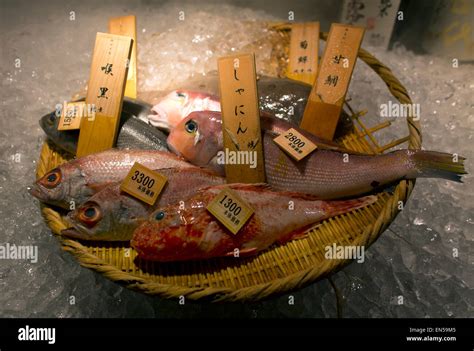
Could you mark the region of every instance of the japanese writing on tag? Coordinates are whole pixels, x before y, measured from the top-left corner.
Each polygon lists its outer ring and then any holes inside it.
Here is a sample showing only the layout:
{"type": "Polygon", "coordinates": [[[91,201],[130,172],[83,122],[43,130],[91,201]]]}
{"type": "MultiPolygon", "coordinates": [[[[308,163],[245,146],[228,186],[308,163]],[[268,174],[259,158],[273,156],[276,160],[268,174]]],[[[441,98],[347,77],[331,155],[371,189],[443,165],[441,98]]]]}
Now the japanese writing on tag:
{"type": "Polygon", "coordinates": [[[256,83],[255,58],[253,54],[245,54],[219,58],[218,63],[220,95],[221,99],[223,136],[224,140],[224,152],[235,156],[252,154],[257,161],[252,165],[248,163],[225,163],[225,170],[227,182],[232,183],[238,182],[249,183],[264,182],[265,178],[260,123],[260,116],[256,83]]]}
{"type": "Polygon", "coordinates": [[[82,118],[76,155],[79,157],[96,152],[102,151],[113,147],[118,131],[123,99],[124,90],[128,69],[128,65],[133,42],[132,38],[122,36],[103,33],[97,33],[92,60],[89,83],[86,98],[86,104],[94,107],[95,116],[94,120],[82,118]]]}
{"type": "Polygon", "coordinates": [[[290,78],[302,81],[312,85],[316,76],[318,65],[319,32],[319,22],[310,22],[308,23],[299,23],[291,25],[291,30],[290,49],[287,76],[290,78]]]}
{"type": "Polygon", "coordinates": [[[299,161],[315,150],[317,146],[304,136],[296,130],[291,128],[274,139],[275,143],[293,158],[299,161]]]}
{"type": "Polygon", "coordinates": [[[398,12],[401,0],[380,0],[376,1],[358,0],[345,0],[343,6],[341,18],[341,22],[347,23],[353,25],[358,25],[366,28],[366,33],[364,43],[373,46],[378,46],[388,48],[391,36],[396,20],[403,20],[403,12],[398,12]]]}
{"type": "Polygon", "coordinates": [[[82,102],[70,102],[65,105],[65,108],[62,109],[60,118],[58,126],[58,130],[62,131],[63,130],[75,130],[80,128],[81,119],[84,114],[85,102],[81,101],[82,102]]]}
{"type": "Polygon", "coordinates": [[[136,162],[135,163],[120,186],[121,190],[150,205],[153,205],[161,192],[167,181],[167,178],[159,173],[155,172],[136,162]]]}
{"type": "Polygon", "coordinates": [[[355,64],[364,33],[364,28],[333,23],[331,26],[325,51],[321,62],[320,69],[316,84],[310,95],[318,95],[322,102],[333,104],[342,104],[344,98],[346,94],[355,64]]]}
{"type": "Polygon", "coordinates": [[[211,202],[207,207],[207,210],[220,222],[235,235],[249,219],[252,215],[254,211],[241,197],[229,188],[224,188],[211,202]]]}
{"type": "Polygon", "coordinates": [[[129,65],[126,85],[124,95],[128,97],[135,98],[137,97],[137,47],[136,18],[133,14],[128,16],[126,16],[111,18],[109,20],[109,33],[114,34],[130,37],[133,39],[133,43],[129,65]]]}
{"type": "Polygon", "coordinates": [[[364,33],[364,28],[354,26],[332,23],[325,50],[322,58],[317,77],[310,94],[300,126],[301,128],[327,140],[332,140],[335,132],[352,74],[357,58],[359,49],[364,33]]]}

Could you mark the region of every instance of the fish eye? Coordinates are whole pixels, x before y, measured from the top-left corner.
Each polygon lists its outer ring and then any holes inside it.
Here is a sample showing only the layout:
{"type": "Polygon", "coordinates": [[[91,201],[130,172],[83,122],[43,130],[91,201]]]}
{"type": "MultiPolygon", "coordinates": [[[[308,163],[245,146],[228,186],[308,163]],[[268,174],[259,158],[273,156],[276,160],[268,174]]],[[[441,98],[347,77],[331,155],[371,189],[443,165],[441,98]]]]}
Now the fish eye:
{"type": "Polygon", "coordinates": [[[85,210],[84,211],[84,215],[88,218],[92,218],[96,216],[96,212],[95,208],[91,207],[90,207],[85,210]]]}
{"type": "Polygon", "coordinates": [[[191,119],[185,123],[185,130],[189,133],[195,133],[197,131],[198,127],[197,123],[195,121],[191,119]]]}
{"type": "Polygon", "coordinates": [[[155,219],[159,221],[163,219],[165,217],[165,213],[162,211],[160,211],[155,214],[155,219]]]}
{"type": "Polygon", "coordinates": [[[59,168],[56,168],[51,171],[44,176],[39,182],[42,185],[46,187],[51,189],[57,186],[61,181],[61,172],[59,168]]]}
{"type": "Polygon", "coordinates": [[[50,124],[54,124],[55,120],[56,122],[56,117],[55,113],[54,113],[50,114],[50,115],[48,119],[48,123],[50,124]]]}
{"type": "Polygon", "coordinates": [[[101,218],[102,217],[100,209],[97,204],[93,203],[85,203],[79,210],[79,220],[89,227],[91,227],[95,225],[101,218]]]}
{"type": "Polygon", "coordinates": [[[182,92],[176,92],[177,97],[184,98],[186,97],[186,94],[182,92]]]}

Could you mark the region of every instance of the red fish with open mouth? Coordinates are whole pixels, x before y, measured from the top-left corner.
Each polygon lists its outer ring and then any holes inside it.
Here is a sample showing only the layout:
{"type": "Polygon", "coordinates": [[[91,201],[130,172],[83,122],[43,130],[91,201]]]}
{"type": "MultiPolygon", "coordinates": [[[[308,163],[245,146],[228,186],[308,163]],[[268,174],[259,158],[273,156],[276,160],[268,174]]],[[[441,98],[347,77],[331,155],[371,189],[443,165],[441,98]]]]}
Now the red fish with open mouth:
{"type": "Polygon", "coordinates": [[[373,195],[357,199],[337,201],[324,201],[304,194],[272,191],[268,186],[259,184],[232,184],[205,188],[181,204],[176,204],[162,208],[152,213],[147,221],[142,224],[135,230],[131,244],[138,252],[139,256],[144,259],[158,261],[176,261],[195,260],[234,255],[237,249],[240,256],[254,255],[275,243],[282,243],[305,236],[304,231],[309,227],[327,218],[367,206],[375,202],[377,197],[373,195]],[[252,216],[235,236],[205,209],[216,195],[226,186],[231,188],[236,193],[255,210],[252,216]],[[289,201],[293,201],[293,208],[289,208],[289,201]]]}

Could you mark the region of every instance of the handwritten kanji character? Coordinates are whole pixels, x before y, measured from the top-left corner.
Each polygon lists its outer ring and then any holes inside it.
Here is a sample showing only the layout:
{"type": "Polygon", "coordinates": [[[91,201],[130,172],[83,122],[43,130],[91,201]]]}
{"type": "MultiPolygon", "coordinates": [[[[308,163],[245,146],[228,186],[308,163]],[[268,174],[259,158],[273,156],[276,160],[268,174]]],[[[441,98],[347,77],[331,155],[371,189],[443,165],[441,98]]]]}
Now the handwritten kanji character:
{"type": "Polygon", "coordinates": [[[113,64],[111,64],[107,63],[106,65],[101,67],[101,71],[102,69],[106,75],[109,74],[112,76],[113,76],[112,69],[113,64]]]}
{"type": "Polygon", "coordinates": [[[300,56],[298,59],[298,63],[306,63],[307,61],[307,56],[300,56]]]}
{"type": "Polygon", "coordinates": [[[326,85],[333,85],[334,87],[338,84],[337,83],[339,77],[336,75],[329,75],[324,83],[326,85]]]}
{"type": "Polygon", "coordinates": [[[340,54],[338,55],[337,55],[333,57],[333,61],[335,64],[339,64],[341,60],[341,59],[345,59],[345,57],[340,54]]]}
{"type": "Polygon", "coordinates": [[[107,98],[106,93],[109,89],[106,87],[100,87],[99,89],[100,91],[100,95],[96,97],[99,98],[104,98],[108,99],[108,96],[107,98]]]}

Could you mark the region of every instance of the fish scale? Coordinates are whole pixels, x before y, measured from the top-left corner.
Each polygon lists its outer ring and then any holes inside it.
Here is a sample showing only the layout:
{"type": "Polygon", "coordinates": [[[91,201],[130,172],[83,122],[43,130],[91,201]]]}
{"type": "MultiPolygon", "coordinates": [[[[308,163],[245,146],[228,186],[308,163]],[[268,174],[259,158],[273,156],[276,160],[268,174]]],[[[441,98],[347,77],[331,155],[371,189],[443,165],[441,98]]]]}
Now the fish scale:
{"type": "Polygon", "coordinates": [[[182,201],[194,195],[197,189],[210,186],[224,184],[226,179],[196,167],[182,169],[171,168],[155,170],[167,178],[167,182],[154,205],[149,205],[120,190],[120,182],[110,184],[92,196],[85,203],[68,214],[67,221],[71,227],[62,231],[62,234],[70,237],[88,240],[127,241],[131,239],[134,229],[155,209],[182,201]],[[90,208],[100,215],[92,222],[82,215],[90,208]]]}
{"type": "MultiPolygon", "coordinates": [[[[301,192],[315,195],[323,199],[334,199],[360,195],[392,184],[402,179],[414,179],[420,177],[442,178],[462,183],[461,175],[466,174],[463,157],[454,158],[452,154],[421,150],[398,150],[390,153],[377,155],[366,155],[349,151],[318,139],[297,127],[281,120],[273,123],[269,116],[262,116],[263,146],[266,180],[275,189],[301,192]],[[298,162],[286,154],[273,140],[280,132],[293,128],[308,136],[312,142],[318,145],[317,149],[298,162]]],[[[167,140],[169,148],[195,165],[209,168],[223,175],[224,167],[218,156],[223,150],[222,121],[220,112],[195,112],[183,120],[172,130],[167,140]]]]}
{"type": "MultiPolygon", "coordinates": [[[[134,99],[124,98],[117,138],[116,147],[123,149],[139,149],[168,151],[166,143],[166,135],[159,130],[149,125],[146,116],[152,107],[148,104],[134,99]]],[[[55,145],[72,154],[76,152],[79,135],[79,130],[66,130],[62,131],[58,130],[59,119],[55,110],[41,118],[39,124],[48,137],[55,145]]]]}
{"type": "Polygon", "coordinates": [[[38,179],[29,192],[43,202],[69,209],[71,201],[77,204],[81,204],[89,197],[109,184],[123,179],[136,161],[149,169],[175,168],[188,168],[193,166],[182,159],[168,152],[151,150],[127,150],[111,149],[99,153],[88,155],[78,159],[74,159],[57,167],[57,168],[45,174],[42,178],[38,179]],[[48,178],[54,173],[61,181],[57,184],[50,186],[48,178]]]}
{"type": "Polygon", "coordinates": [[[200,191],[193,197],[184,202],[184,210],[177,205],[168,206],[161,209],[165,216],[155,221],[152,216],[135,230],[131,243],[141,258],[149,260],[164,261],[176,261],[206,259],[215,257],[232,256],[237,248],[241,257],[255,254],[278,242],[282,243],[305,236],[304,229],[324,219],[369,205],[376,201],[376,196],[369,196],[358,199],[338,201],[324,201],[308,195],[292,192],[281,192],[275,191],[264,185],[230,184],[229,187],[254,209],[254,213],[235,236],[207,211],[207,206],[223,188],[222,186],[209,187],[200,191]],[[290,210],[288,206],[289,201],[294,201],[294,209],[290,210]]]}

